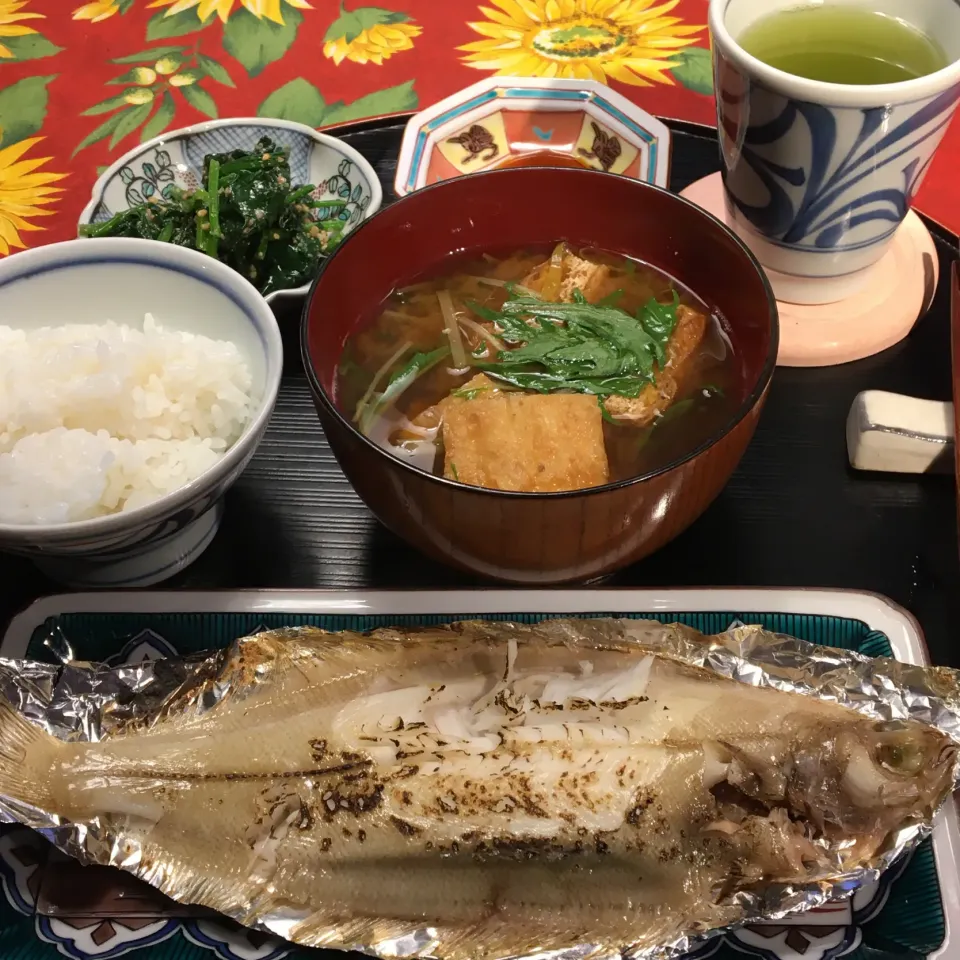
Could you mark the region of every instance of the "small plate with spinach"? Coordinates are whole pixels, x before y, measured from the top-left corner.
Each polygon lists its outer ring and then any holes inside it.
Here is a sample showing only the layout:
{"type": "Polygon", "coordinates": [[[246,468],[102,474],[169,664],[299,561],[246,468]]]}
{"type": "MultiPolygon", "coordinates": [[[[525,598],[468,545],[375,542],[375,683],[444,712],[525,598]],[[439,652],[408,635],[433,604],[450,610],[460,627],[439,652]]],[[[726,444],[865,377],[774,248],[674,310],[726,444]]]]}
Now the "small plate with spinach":
{"type": "Polygon", "coordinates": [[[332,252],[354,228],[379,209],[383,192],[373,168],[353,147],[309,127],[287,121],[254,118],[213,121],[164,134],[128,152],[104,172],[94,186],[91,201],[81,214],[78,232],[81,237],[131,237],[152,239],[192,247],[220,260],[249,279],[267,299],[305,296],[321,260],[332,252]]]}

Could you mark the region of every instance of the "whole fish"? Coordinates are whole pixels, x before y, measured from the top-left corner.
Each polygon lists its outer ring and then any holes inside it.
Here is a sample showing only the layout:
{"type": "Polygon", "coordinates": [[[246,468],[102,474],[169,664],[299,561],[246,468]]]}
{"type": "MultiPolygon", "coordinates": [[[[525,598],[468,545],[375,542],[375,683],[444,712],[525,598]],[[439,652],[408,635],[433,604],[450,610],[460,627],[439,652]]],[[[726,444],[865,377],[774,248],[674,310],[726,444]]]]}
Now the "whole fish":
{"type": "Polygon", "coordinates": [[[0,790],[28,825],[81,824],[87,858],[128,870],[180,902],[202,905],[305,945],[465,960],[512,957],[580,945],[634,953],[741,922],[751,902],[779,903],[785,890],[844,875],[873,859],[903,826],[928,821],[953,786],[957,746],[947,735],[912,720],[881,722],[825,699],[737,682],[663,654],[663,625],[641,621],[552,621],[535,627],[474,621],[433,628],[332,634],[309,628],[261,633],[205,661],[159,706],[108,731],[99,742],[60,741],[22,717],[9,704],[0,705],[0,790]]]}

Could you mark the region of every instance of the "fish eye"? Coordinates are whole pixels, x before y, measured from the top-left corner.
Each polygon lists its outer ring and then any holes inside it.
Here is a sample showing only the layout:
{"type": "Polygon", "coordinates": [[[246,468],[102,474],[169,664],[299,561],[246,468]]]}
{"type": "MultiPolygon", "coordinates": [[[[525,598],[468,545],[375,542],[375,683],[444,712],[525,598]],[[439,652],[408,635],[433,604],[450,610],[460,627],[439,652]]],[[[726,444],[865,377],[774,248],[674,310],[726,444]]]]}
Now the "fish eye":
{"type": "Polygon", "coordinates": [[[877,746],[876,758],[879,765],[888,771],[902,775],[913,775],[919,773],[922,768],[923,762],[922,752],[915,744],[893,741],[886,741],[877,746]]]}
{"type": "Polygon", "coordinates": [[[878,721],[873,725],[873,729],[880,733],[893,733],[907,730],[908,726],[903,720],[896,719],[878,721]]]}

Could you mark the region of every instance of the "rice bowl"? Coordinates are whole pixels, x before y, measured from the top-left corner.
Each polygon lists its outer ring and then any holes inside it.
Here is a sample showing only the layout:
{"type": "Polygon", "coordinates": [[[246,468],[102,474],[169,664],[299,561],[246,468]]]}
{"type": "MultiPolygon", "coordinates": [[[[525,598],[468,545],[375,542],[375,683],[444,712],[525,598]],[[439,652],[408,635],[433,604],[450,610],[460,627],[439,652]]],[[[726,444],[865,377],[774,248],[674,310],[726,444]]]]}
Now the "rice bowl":
{"type": "Polygon", "coordinates": [[[72,584],[117,586],[160,582],[199,556],[215,534],[222,509],[212,509],[249,461],[266,427],[275,401],[282,365],[282,346],[276,322],[266,302],[244,278],[200,253],[153,241],[118,239],[59,243],[25,252],[0,263],[0,531],[0,549],[32,556],[49,575],[72,584]]]}
{"type": "Polygon", "coordinates": [[[235,344],[189,333],[163,330],[148,313],[141,329],[113,322],[22,330],[0,325],[0,523],[59,523],[96,517],[145,505],[195,479],[216,463],[242,432],[254,404],[250,371],[235,344]]]}

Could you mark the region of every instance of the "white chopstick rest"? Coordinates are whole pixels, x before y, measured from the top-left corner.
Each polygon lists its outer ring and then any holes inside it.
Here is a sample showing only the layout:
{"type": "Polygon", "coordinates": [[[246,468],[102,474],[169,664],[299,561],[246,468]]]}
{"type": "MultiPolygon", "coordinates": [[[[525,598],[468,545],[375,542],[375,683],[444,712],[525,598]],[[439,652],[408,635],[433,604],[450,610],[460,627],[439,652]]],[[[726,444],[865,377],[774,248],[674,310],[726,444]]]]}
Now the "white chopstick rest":
{"type": "Polygon", "coordinates": [[[954,424],[953,403],[927,400],[871,389],[857,395],[847,417],[846,436],[849,461],[853,469],[914,474],[932,472],[951,472],[953,468],[954,424]]]}

